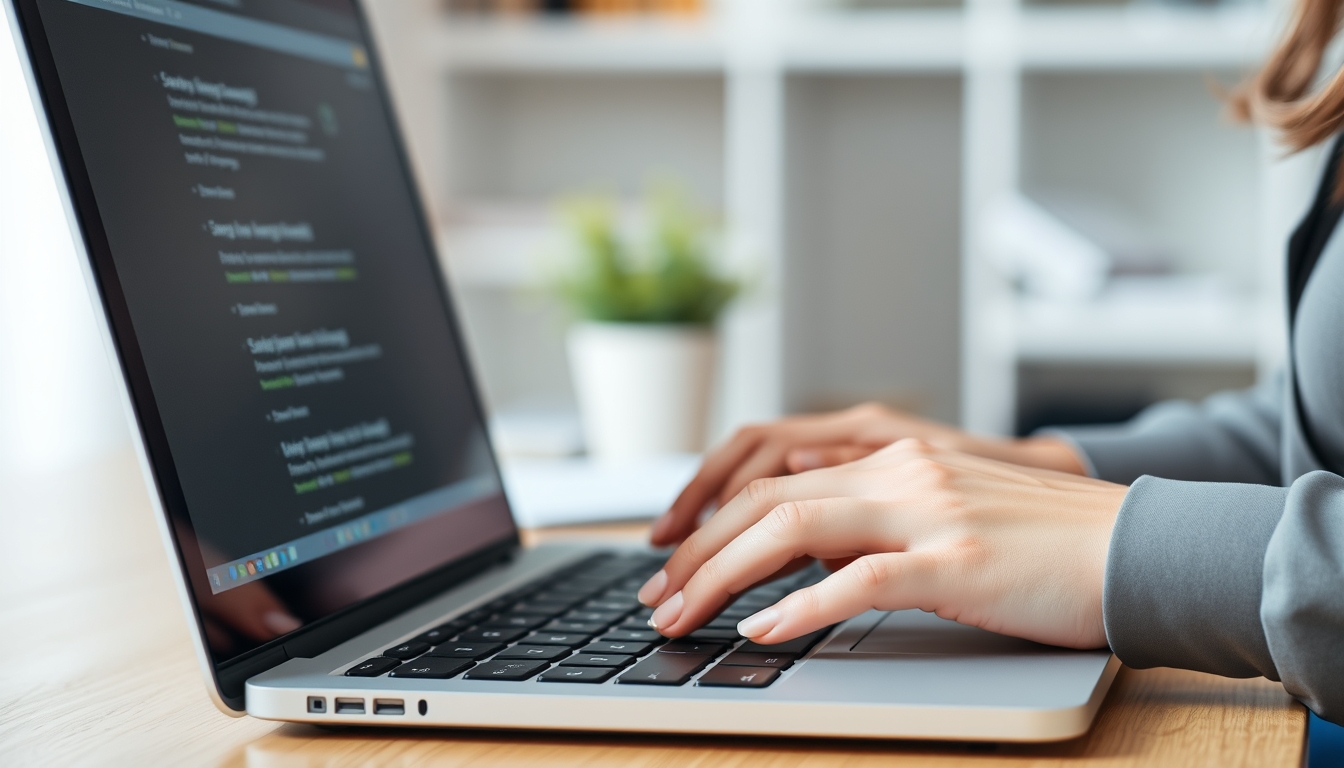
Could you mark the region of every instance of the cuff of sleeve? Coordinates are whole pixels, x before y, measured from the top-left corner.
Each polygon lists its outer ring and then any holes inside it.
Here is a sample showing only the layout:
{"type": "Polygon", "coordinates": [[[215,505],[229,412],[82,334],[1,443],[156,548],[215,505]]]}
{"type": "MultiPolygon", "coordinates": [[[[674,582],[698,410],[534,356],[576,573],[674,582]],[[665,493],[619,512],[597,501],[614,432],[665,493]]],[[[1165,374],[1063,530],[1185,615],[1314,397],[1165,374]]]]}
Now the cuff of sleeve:
{"type": "Polygon", "coordinates": [[[1113,651],[1127,665],[1138,668],[1165,666],[1193,669],[1233,677],[1265,676],[1278,679],[1260,618],[1265,551],[1285,506],[1287,489],[1253,485],[1183,482],[1144,477],[1132,484],[1119,513],[1110,543],[1103,596],[1103,613],[1107,637],[1113,651]]]}

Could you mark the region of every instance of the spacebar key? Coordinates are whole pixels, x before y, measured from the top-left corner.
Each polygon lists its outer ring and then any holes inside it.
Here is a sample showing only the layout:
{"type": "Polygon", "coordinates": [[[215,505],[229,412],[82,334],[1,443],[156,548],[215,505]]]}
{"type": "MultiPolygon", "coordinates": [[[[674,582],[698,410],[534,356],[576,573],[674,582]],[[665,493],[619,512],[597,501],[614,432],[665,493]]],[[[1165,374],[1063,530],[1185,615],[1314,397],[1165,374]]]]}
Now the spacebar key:
{"type": "Polygon", "coordinates": [[[629,669],[618,679],[618,683],[629,684],[679,686],[688,682],[692,676],[702,669],[711,661],[712,657],[705,655],[675,654],[654,654],[629,669]]]}

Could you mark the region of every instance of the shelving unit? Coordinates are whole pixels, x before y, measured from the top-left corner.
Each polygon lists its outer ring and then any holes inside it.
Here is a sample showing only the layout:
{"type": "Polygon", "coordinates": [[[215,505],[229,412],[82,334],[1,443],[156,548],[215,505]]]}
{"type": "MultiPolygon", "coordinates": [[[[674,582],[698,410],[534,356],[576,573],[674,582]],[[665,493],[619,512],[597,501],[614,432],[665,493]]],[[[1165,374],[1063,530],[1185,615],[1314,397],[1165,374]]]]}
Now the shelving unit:
{"type": "Polygon", "coordinates": [[[463,298],[476,354],[487,362],[495,349],[530,349],[551,368],[514,381],[483,364],[489,397],[496,408],[570,403],[556,317],[543,311],[529,341],[512,338],[499,320],[514,288],[536,276],[536,256],[547,247],[547,211],[557,195],[601,187],[630,196],[651,173],[674,170],[701,202],[723,211],[730,259],[761,278],[725,325],[720,429],[797,410],[878,397],[991,433],[1014,428],[1018,365],[1269,366],[1282,355],[1280,333],[1264,330],[1277,309],[1277,260],[1293,216],[1311,170],[1302,160],[1280,168],[1271,147],[1247,129],[1220,124],[1206,74],[1230,83],[1265,54],[1278,12],[1255,4],[1209,7],[1024,5],[1016,0],[966,0],[966,4],[867,10],[799,0],[720,0],[704,20],[463,19],[444,16],[433,0],[375,0],[374,15],[441,233],[443,256],[463,298]],[[994,200],[1012,191],[1075,184],[1116,197],[1180,247],[1182,271],[1223,273],[1231,291],[1196,307],[1179,295],[1145,305],[1099,302],[1063,308],[1022,300],[988,264],[984,213],[994,200]],[[1175,212],[1215,172],[1220,193],[1175,212]],[[1070,167],[1098,176],[1073,178],[1070,167]]]}

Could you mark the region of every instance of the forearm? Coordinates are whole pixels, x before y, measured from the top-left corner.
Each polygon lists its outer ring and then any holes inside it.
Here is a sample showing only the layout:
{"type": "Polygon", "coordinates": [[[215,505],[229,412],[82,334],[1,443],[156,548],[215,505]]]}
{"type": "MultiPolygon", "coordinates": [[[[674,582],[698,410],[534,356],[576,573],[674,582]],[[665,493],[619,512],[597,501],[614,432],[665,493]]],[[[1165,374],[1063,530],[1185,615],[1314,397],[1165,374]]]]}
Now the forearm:
{"type": "Polygon", "coordinates": [[[1133,667],[1173,666],[1237,677],[1262,676],[1283,681],[1287,690],[1323,716],[1337,721],[1344,718],[1344,659],[1337,650],[1344,633],[1344,590],[1340,589],[1340,563],[1344,561],[1344,478],[1318,471],[1300,478],[1290,487],[1183,482],[1143,477],[1127,494],[1111,536],[1102,607],[1108,641],[1120,660],[1133,667]]]}
{"type": "Polygon", "coordinates": [[[1110,426],[1053,428],[1039,433],[1041,437],[1052,437],[1074,447],[1089,475],[1127,485],[1145,475],[1181,480],[1277,485],[1280,481],[1280,450],[1282,406],[1282,380],[1277,378],[1249,391],[1220,393],[1199,404],[1175,401],[1155,405],[1128,423],[1110,426]]]}

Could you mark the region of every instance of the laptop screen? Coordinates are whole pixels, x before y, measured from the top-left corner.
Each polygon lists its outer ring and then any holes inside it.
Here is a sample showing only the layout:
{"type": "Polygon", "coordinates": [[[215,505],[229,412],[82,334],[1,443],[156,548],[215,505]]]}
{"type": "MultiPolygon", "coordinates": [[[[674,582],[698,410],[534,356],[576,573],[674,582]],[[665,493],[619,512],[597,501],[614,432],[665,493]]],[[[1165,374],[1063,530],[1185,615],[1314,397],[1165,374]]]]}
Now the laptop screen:
{"type": "Polygon", "coordinates": [[[50,51],[46,70],[37,69],[152,463],[215,661],[230,658],[515,535],[447,296],[357,11],[345,0],[25,0],[50,51]]]}

